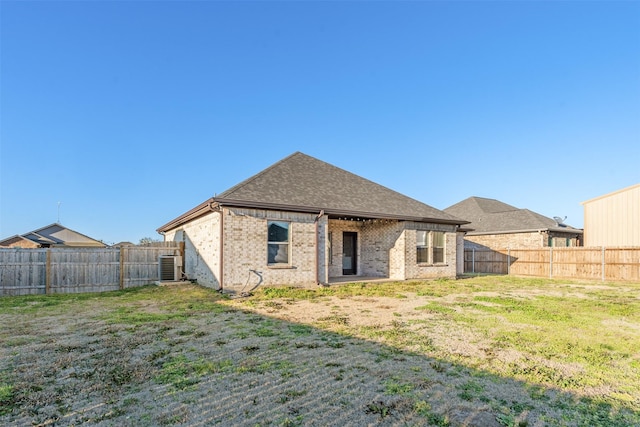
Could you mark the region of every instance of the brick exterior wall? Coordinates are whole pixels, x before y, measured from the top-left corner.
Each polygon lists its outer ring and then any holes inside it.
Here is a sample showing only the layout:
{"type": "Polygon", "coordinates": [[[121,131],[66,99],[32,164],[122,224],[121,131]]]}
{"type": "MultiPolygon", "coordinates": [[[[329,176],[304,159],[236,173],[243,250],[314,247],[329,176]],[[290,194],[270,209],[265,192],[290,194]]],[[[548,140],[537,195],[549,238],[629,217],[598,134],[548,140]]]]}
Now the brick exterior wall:
{"type": "Polygon", "coordinates": [[[357,274],[353,276],[377,277],[397,280],[456,276],[456,226],[387,220],[350,221],[329,219],[325,216],[304,213],[234,208],[224,208],[220,211],[209,213],[165,234],[165,241],[185,241],[185,273],[189,279],[196,279],[199,284],[217,289],[221,286],[227,291],[240,292],[251,289],[261,280],[261,285],[282,285],[307,286],[328,282],[333,278],[342,277],[343,232],[357,232],[357,274]],[[286,265],[269,265],[267,261],[268,230],[267,225],[269,220],[290,221],[290,263],[286,265]],[[445,263],[434,265],[416,263],[416,230],[429,230],[445,232],[445,263]],[[221,255],[221,240],[223,247],[221,255]]]}
{"type": "Polygon", "coordinates": [[[315,220],[318,215],[292,212],[231,208],[224,208],[224,250],[223,287],[227,290],[239,291],[250,288],[259,282],[258,276],[249,270],[261,271],[262,285],[313,285],[317,284],[316,271],[316,227],[315,220]],[[270,266],[267,262],[267,247],[268,235],[267,224],[269,220],[290,221],[290,264],[286,266],[270,266]]]}
{"type": "Polygon", "coordinates": [[[216,289],[220,289],[220,224],[221,212],[212,212],[189,222],[178,228],[165,233],[165,241],[185,241],[185,256],[184,261],[185,273],[189,279],[195,279],[199,284],[216,289]]]}
{"type": "Polygon", "coordinates": [[[403,280],[407,277],[406,274],[406,231],[403,229],[400,235],[389,252],[390,267],[389,272],[389,278],[395,280],[403,280]]]}
{"type": "Polygon", "coordinates": [[[549,246],[549,238],[551,235],[553,247],[580,246],[580,239],[574,234],[566,234],[554,232],[535,232],[511,233],[487,235],[469,235],[465,236],[465,248],[486,249],[491,249],[498,250],[510,248],[531,249],[537,249],[549,246]],[[567,237],[570,243],[567,246],[567,237]]]}
{"type": "Polygon", "coordinates": [[[405,270],[405,279],[421,279],[447,277],[456,278],[456,273],[457,250],[456,241],[456,227],[451,225],[416,223],[407,223],[406,229],[405,260],[406,269],[405,270]],[[445,248],[444,263],[440,264],[417,264],[417,230],[436,231],[445,232],[445,248]]]}
{"type": "Polygon", "coordinates": [[[329,278],[342,276],[343,232],[357,232],[357,257],[356,276],[377,277],[390,277],[393,262],[390,255],[393,251],[402,233],[402,223],[397,221],[381,220],[353,221],[345,220],[329,220],[328,230],[332,237],[332,258],[329,265],[329,278]]]}
{"type": "Polygon", "coordinates": [[[358,255],[357,276],[382,277],[397,280],[420,278],[456,277],[456,235],[455,226],[447,225],[381,220],[367,221],[349,221],[329,220],[329,230],[332,234],[332,247],[333,258],[329,270],[329,278],[342,276],[342,232],[351,231],[357,232],[358,255]],[[416,235],[416,230],[429,230],[445,232],[445,263],[436,265],[424,264],[417,264],[416,235]]]}

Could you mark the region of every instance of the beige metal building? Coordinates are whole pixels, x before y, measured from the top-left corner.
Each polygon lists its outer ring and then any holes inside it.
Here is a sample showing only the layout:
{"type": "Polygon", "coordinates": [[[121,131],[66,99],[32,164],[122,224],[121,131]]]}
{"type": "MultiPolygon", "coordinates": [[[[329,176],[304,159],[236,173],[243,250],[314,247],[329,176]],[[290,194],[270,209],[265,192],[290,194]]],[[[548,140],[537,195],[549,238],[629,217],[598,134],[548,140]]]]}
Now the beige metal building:
{"type": "Polygon", "coordinates": [[[584,209],[584,246],[622,247],[635,246],[640,247],[640,183],[599,197],[582,202],[584,209]]]}

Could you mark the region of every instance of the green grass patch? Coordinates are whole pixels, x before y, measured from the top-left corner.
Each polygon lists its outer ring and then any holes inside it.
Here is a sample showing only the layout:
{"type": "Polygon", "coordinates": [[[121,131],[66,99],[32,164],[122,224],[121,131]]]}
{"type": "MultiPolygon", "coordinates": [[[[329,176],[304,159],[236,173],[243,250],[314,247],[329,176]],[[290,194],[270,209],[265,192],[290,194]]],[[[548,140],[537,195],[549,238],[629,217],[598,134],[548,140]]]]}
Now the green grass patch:
{"type": "Polygon", "coordinates": [[[287,326],[289,327],[288,328],[294,335],[301,336],[305,336],[310,335],[314,332],[314,328],[311,327],[311,326],[299,324],[291,324],[287,326]]]}
{"type": "Polygon", "coordinates": [[[191,360],[183,355],[178,355],[173,357],[168,361],[163,364],[160,372],[155,379],[159,384],[168,384],[179,390],[183,390],[193,386],[199,382],[201,377],[211,374],[233,370],[233,363],[231,360],[213,361],[208,361],[203,359],[191,360]]]}
{"type": "Polygon", "coordinates": [[[434,413],[430,404],[423,400],[418,400],[414,402],[413,409],[417,414],[426,419],[428,425],[436,427],[447,427],[451,425],[448,420],[445,416],[438,414],[434,413]]]}
{"type": "Polygon", "coordinates": [[[452,308],[445,304],[434,302],[427,303],[428,304],[414,308],[417,310],[423,311],[436,314],[452,314],[456,312],[456,310],[452,308]]]}
{"type": "Polygon", "coordinates": [[[14,398],[14,389],[12,385],[6,383],[0,382],[0,415],[6,414],[12,411],[15,405],[14,398]]]}
{"type": "Polygon", "coordinates": [[[121,324],[138,325],[146,323],[158,323],[178,319],[183,319],[187,316],[182,312],[157,313],[144,311],[142,308],[136,307],[126,306],[124,307],[120,307],[105,315],[103,317],[108,323],[121,324]]]}
{"type": "Polygon", "coordinates": [[[410,383],[402,382],[396,379],[389,379],[384,384],[384,388],[385,394],[390,395],[404,395],[409,394],[414,391],[414,385],[410,383]]]}

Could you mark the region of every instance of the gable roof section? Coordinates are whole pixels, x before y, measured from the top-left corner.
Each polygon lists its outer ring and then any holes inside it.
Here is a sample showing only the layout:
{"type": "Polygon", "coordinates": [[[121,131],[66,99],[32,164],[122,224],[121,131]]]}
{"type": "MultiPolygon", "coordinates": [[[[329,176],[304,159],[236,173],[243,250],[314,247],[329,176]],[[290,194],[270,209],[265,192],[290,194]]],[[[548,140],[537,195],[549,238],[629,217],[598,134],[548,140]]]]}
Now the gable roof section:
{"type": "MultiPolygon", "coordinates": [[[[54,223],[36,230],[20,235],[21,238],[29,240],[39,245],[54,246],[87,247],[105,247],[105,244],[78,232],[65,227],[58,223],[54,223]]],[[[0,242],[0,246],[6,241],[10,239],[6,239],[0,242]]]]}
{"type": "Polygon", "coordinates": [[[475,197],[470,197],[443,210],[455,216],[469,220],[470,224],[466,227],[474,230],[467,234],[471,235],[526,232],[544,230],[559,232],[568,232],[576,234],[582,234],[582,230],[563,224],[558,224],[555,220],[526,209],[520,209],[494,199],[475,197]]]}
{"type": "Polygon", "coordinates": [[[15,247],[20,248],[24,247],[33,248],[37,248],[38,244],[29,239],[26,238],[20,235],[16,235],[0,240],[0,248],[6,248],[15,247]]]}
{"type": "Polygon", "coordinates": [[[463,220],[347,171],[302,153],[296,152],[255,175],[212,198],[178,218],[159,228],[159,232],[170,230],[204,213],[211,204],[279,210],[324,213],[334,217],[345,216],[368,218],[383,218],[452,224],[466,224],[463,220]]]}

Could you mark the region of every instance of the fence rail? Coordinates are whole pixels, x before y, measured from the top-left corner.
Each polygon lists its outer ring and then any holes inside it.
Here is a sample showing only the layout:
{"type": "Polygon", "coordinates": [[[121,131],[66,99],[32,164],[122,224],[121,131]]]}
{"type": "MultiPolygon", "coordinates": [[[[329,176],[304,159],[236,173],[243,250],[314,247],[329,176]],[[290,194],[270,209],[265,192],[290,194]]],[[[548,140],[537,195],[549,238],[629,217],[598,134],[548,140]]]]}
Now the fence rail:
{"type": "Polygon", "coordinates": [[[515,275],[543,277],[622,281],[640,281],[640,247],[571,247],[565,248],[551,247],[536,249],[503,249],[499,250],[483,249],[464,249],[464,273],[510,274],[515,275]]]}
{"type": "Polygon", "coordinates": [[[0,249],[0,296],[13,295],[70,293],[110,291],[145,285],[159,280],[158,273],[158,258],[162,255],[183,255],[184,247],[177,243],[170,242],[143,246],[129,246],[118,248],[80,248],[0,249]]]}

